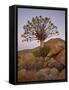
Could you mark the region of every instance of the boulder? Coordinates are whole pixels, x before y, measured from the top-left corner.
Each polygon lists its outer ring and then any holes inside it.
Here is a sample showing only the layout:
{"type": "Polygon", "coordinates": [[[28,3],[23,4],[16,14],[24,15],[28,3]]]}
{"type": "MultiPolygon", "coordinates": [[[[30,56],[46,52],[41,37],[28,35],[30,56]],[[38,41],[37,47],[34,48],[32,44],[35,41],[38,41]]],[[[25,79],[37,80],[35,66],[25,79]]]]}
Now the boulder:
{"type": "Polygon", "coordinates": [[[51,68],[53,68],[53,67],[59,70],[60,72],[64,67],[64,65],[60,63],[56,60],[53,58],[51,58],[48,62],[47,66],[51,68]]]}
{"type": "Polygon", "coordinates": [[[60,72],[64,67],[64,65],[60,63],[52,57],[47,60],[45,60],[43,67],[46,67],[53,68],[53,67],[59,70],[60,72]]]}
{"type": "Polygon", "coordinates": [[[45,68],[47,69],[42,69],[37,72],[36,74],[37,80],[41,81],[44,80],[50,80],[49,76],[50,70],[49,68],[45,68]]]}
{"type": "Polygon", "coordinates": [[[42,67],[43,69],[44,58],[42,57],[36,57],[36,63],[34,65],[34,69],[37,71],[41,69],[42,67]]]}
{"type": "Polygon", "coordinates": [[[50,51],[47,56],[50,57],[55,55],[61,51],[61,50],[65,48],[65,44],[64,40],[60,39],[61,38],[57,38],[55,39],[51,39],[46,42],[45,45],[50,48],[50,51]]]}
{"type": "Polygon", "coordinates": [[[58,75],[59,75],[59,71],[55,68],[50,69],[52,68],[47,68],[39,70],[36,74],[36,76],[38,79],[39,80],[53,80],[57,79],[58,75]]]}
{"type": "Polygon", "coordinates": [[[25,53],[22,59],[23,61],[23,67],[26,69],[33,69],[34,64],[36,63],[36,59],[34,55],[31,53],[25,53]]]}
{"type": "Polygon", "coordinates": [[[59,74],[58,79],[60,80],[64,80],[65,78],[65,69],[63,69],[59,74]]]}
{"type": "Polygon", "coordinates": [[[59,74],[59,73],[58,69],[54,68],[53,67],[50,71],[50,72],[49,76],[51,80],[56,80],[59,74]]]}
{"type": "Polygon", "coordinates": [[[64,65],[65,65],[65,49],[63,49],[55,58],[57,61],[64,65]]]}
{"type": "Polygon", "coordinates": [[[31,53],[26,53],[25,55],[24,53],[23,60],[24,63],[33,64],[35,63],[35,56],[31,53]]]}

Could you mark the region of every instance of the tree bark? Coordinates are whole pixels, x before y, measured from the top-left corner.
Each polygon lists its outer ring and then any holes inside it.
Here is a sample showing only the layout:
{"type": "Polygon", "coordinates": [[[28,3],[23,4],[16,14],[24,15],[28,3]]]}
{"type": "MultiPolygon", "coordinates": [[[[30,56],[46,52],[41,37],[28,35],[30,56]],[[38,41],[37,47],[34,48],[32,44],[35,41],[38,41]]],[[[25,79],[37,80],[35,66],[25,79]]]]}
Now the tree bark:
{"type": "Polygon", "coordinates": [[[44,41],[40,41],[40,47],[43,47],[44,45],[44,41]]]}

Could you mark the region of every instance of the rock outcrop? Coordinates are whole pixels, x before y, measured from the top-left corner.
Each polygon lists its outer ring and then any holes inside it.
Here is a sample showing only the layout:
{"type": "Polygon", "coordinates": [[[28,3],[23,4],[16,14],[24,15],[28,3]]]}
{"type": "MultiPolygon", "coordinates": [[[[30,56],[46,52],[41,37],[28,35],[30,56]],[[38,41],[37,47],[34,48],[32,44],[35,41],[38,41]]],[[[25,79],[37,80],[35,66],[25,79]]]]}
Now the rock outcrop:
{"type": "MultiPolygon", "coordinates": [[[[66,70],[65,65],[65,44],[64,40],[57,38],[56,39],[52,39],[47,41],[46,43],[45,41],[45,46],[47,46],[50,50],[46,57],[41,57],[43,56],[39,57],[36,57],[32,52],[35,50],[36,52],[36,49],[29,50],[28,49],[28,53],[26,49],[25,54],[24,52],[22,53],[21,51],[21,55],[19,52],[18,56],[19,54],[18,63],[18,82],[32,81],[36,81],[49,80],[60,80],[65,79],[65,68],[66,70]]],[[[39,48],[38,46],[37,49],[39,48]]]]}

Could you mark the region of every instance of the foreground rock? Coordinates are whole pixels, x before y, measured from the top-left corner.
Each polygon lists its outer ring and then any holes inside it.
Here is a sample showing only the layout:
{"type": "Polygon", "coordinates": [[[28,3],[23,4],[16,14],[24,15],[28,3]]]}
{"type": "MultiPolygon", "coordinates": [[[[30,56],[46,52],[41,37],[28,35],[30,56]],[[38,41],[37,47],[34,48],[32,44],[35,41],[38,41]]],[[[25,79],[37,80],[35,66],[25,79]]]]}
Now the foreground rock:
{"type": "Polygon", "coordinates": [[[34,74],[37,72],[34,71],[22,69],[23,70],[19,70],[18,73],[18,82],[23,82],[32,81],[36,81],[37,79],[36,75],[34,74]]]}
{"type": "MultiPolygon", "coordinates": [[[[51,80],[60,80],[65,79],[65,42],[63,40],[56,38],[57,39],[52,39],[46,42],[45,45],[50,48],[50,52],[48,53],[46,57],[43,57],[39,56],[41,57],[36,57],[33,53],[32,54],[33,50],[32,48],[32,52],[30,51],[26,52],[28,51],[26,51],[22,53],[21,52],[21,57],[19,53],[18,62],[18,80],[19,82],[32,81],[36,81],[51,80]]],[[[38,46],[37,49],[39,48],[38,46]]]]}
{"type": "Polygon", "coordinates": [[[25,54],[24,54],[22,59],[23,61],[23,68],[28,69],[26,70],[33,69],[33,67],[36,62],[36,57],[31,53],[27,53],[25,54]]]}
{"type": "Polygon", "coordinates": [[[47,56],[50,57],[51,57],[57,54],[63,49],[65,48],[65,44],[64,40],[60,39],[61,38],[57,38],[55,39],[51,39],[48,41],[47,41],[45,45],[50,48],[50,51],[47,56]]]}
{"type": "Polygon", "coordinates": [[[49,60],[46,60],[44,64],[44,67],[55,68],[59,70],[60,72],[64,67],[65,66],[53,58],[49,58],[49,60]]]}
{"type": "Polygon", "coordinates": [[[43,68],[44,60],[44,58],[42,57],[36,57],[36,63],[34,65],[34,69],[37,71],[43,68]]]}
{"type": "Polygon", "coordinates": [[[49,76],[51,80],[56,80],[58,77],[59,73],[58,69],[54,68],[53,67],[50,71],[50,72],[49,76]]]}
{"type": "Polygon", "coordinates": [[[49,74],[50,72],[50,68],[45,68],[47,69],[42,69],[37,72],[36,75],[36,76],[39,81],[46,80],[50,80],[49,74]]]}
{"type": "Polygon", "coordinates": [[[62,64],[65,65],[65,49],[64,49],[57,55],[56,55],[55,59],[62,64]]]}
{"type": "Polygon", "coordinates": [[[51,68],[45,68],[47,69],[42,69],[38,72],[36,74],[37,79],[41,81],[42,80],[56,80],[59,74],[59,71],[55,68],[49,69],[51,68]]]}
{"type": "Polygon", "coordinates": [[[63,69],[60,73],[58,77],[59,80],[64,80],[65,78],[65,69],[63,69]]]}

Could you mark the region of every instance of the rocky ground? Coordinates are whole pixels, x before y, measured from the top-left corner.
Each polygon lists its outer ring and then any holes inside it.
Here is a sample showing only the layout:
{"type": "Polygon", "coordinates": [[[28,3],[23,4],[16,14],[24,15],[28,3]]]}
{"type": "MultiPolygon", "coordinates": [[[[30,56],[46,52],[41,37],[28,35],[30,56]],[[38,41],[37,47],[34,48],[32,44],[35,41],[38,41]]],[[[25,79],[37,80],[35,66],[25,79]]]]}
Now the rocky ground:
{"type": "Polygon", "coordinates": [[[34,57],[36,56],[32,53],[33,50],[18,52],[18,82],[34,81],[50,80],[60,80],[65,79],[65,42],[62,40],[58,38],[54,39],[52,39],[46,42],[45,45],[49,47],[50,48],[50,52],[48,53],[46,57],[42,57],[42,56],[38,57],[34,57]]]}

